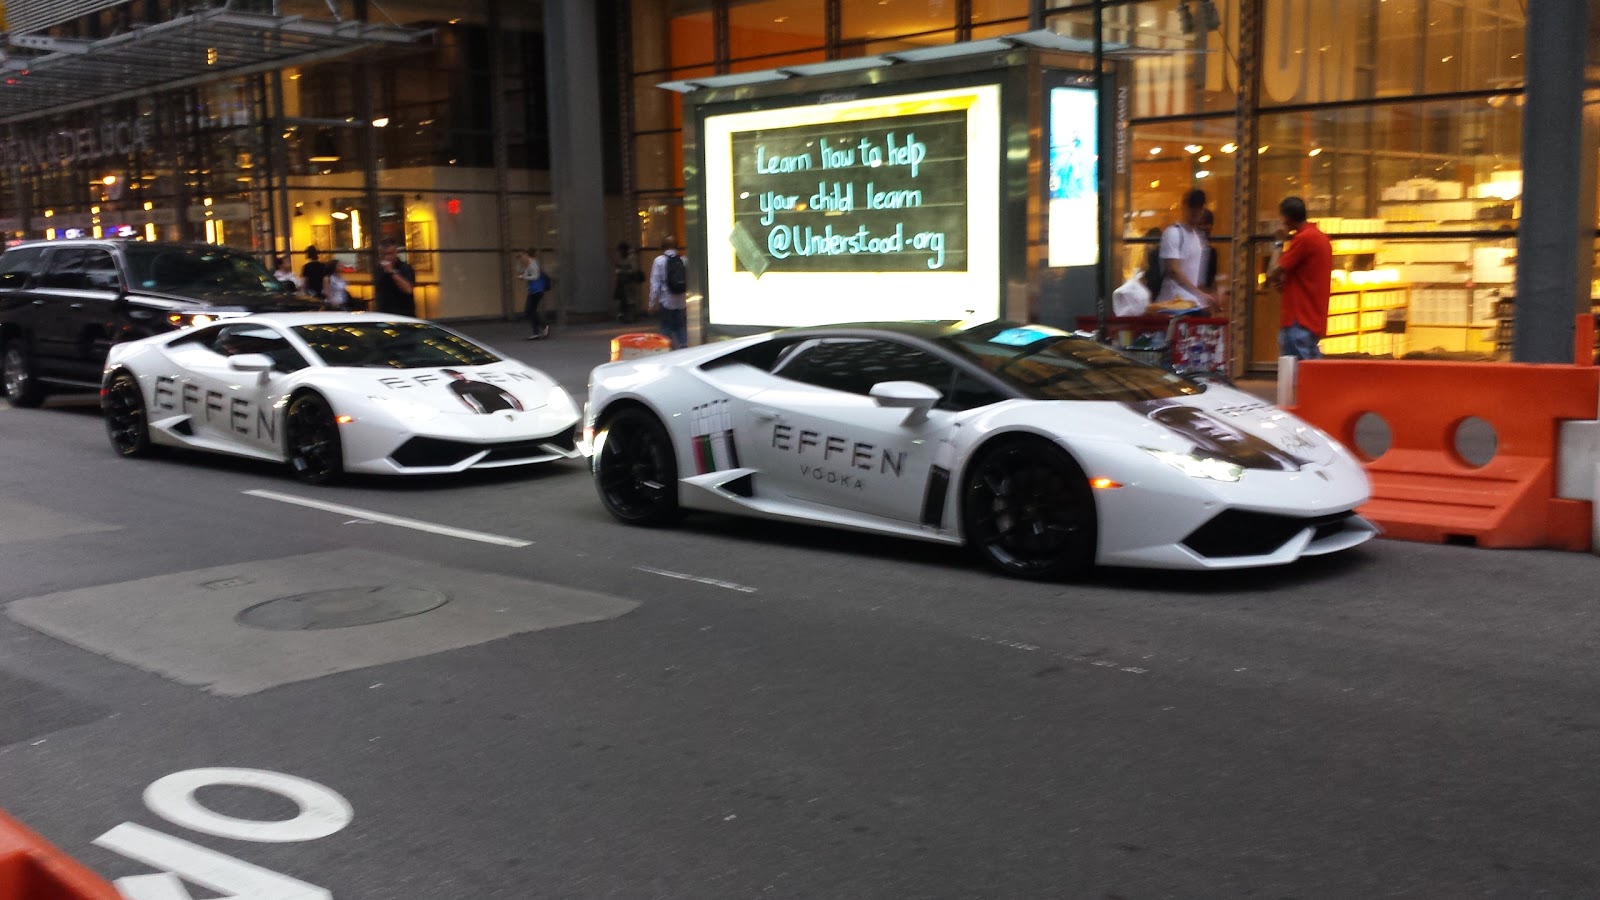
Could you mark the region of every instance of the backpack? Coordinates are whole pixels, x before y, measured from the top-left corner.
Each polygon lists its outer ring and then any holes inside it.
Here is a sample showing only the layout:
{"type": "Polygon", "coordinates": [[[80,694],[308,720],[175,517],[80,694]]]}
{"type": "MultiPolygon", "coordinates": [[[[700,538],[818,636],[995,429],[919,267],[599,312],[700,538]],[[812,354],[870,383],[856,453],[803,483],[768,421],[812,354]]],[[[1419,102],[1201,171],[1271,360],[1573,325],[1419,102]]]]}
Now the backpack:
{"type": "Polygon", "coordinates": [[[674,294],[683,294],[687,292],[687,279],[686,266],[681,256],[673,255],[667,257],[665,269],[665,285],[668,292],[674,294]]]}

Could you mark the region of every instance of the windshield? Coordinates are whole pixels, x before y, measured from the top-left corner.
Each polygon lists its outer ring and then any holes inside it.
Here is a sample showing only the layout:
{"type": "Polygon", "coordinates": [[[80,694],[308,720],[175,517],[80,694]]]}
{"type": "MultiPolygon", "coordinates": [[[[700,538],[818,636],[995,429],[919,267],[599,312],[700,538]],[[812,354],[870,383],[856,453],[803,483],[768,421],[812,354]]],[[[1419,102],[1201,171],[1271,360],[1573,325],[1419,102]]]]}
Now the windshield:
{"type": "Polygon", "coordinates": [[[333,324],[296,326],[293,331],[306,342],[327,365],[338,367],[364,367],[401,369],[485,365],[499,362],[501,358],[461,336],[427,323],[382,321],[348,321],[333,324]]]}
{"type": "Polygon", "coordinates": [[[1135,401],[1160,399],[1201,393],[1203,388],[1177,375],[1134,360],[1092,341],[1046,326],[993,322],[938,339],[943,345],[1018,389],[1027,397],[1040,400],[1135,401]]]}
{"type": "Polygon", "coordinates": [[[278,292],[281,288],[261,263],[254,258],[215,247],[197,247],[150,244],[130,244],[124,249],[131,284],[141,289],[177,293],[278,292]]]}

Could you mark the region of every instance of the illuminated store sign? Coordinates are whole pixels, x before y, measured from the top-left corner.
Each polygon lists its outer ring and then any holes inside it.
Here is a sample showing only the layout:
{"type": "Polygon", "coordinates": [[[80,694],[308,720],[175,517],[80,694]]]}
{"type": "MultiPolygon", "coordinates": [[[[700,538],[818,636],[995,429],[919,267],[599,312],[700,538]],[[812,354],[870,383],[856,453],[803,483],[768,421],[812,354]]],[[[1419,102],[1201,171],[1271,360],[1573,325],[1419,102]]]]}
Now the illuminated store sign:
{"type": "Polygon", "coordinates": [[[1054,267],[1094,265],[1099,259],[1098,124],[1098,97],[1093,87],[1057,87],[1049,90],[1048,143],[1048,265],[1054,267]]]}
{"type": "Polygon", "coordinates": [[[868,320],[995,318],[998,314],[999,87],[985,86],[710,116],[705,121],[708,302],[713,324],[781,326],[868,320]]]}

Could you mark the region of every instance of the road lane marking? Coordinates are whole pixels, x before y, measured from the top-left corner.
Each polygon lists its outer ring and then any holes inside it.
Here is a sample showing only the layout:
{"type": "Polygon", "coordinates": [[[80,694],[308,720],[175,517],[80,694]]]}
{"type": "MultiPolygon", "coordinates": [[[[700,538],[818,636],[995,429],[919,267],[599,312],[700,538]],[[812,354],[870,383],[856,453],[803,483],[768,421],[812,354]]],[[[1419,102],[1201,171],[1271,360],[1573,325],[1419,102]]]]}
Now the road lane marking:
{"type": "Polygon", "coordinates": [[[357,517],[361,519],[446,536],[515,548],[530,546],[534,542],[487,533],[451,527],[409,518],[397,516],[266,490],[246,490],[244,494],[291,504],[357,517]]]}
{"type": "Polygon", "coordinates": [[[671,578],[689,581],[746,593],[756,593],[756,588],[711,578],[666,570],[645,566],[633,566],[636,570],[671,578]]]}
{"type": "Polygon", "coordinates": [[[148,786],[144,794],[145,806],[167,821],[196,832],[235,840],[272,843],[309,841],[328,836],[342,830],[353,818],[352,806],[341,795],[318,783],[278,772],[243,768],[218,767],[192,769],[164,776],[148,786]],[[264,821],[227,816],[204,807],[195,796],[198,789],[215,785],[249,787],[276,794],[298,806],[298,814],[287,820],[264,821]]]}

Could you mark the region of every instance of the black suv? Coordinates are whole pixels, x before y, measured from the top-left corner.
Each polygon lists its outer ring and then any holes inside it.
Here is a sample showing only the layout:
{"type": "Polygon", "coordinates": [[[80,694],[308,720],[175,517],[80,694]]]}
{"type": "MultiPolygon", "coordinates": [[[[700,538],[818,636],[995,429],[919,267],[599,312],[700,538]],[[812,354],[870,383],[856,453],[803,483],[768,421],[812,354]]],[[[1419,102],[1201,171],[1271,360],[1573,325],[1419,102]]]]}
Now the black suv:
{"type": "Polygon", "coordinates": [[[321,303],[289,294],[254,256],[214,245],[116,240],[60,240],[21,243],[0,253],[0,384],[7,399],[16,406],[36,406],[50,390],[98,390],[109,345],[230,316],[269,311],[310,311],[322,308],[321,303]]]}

